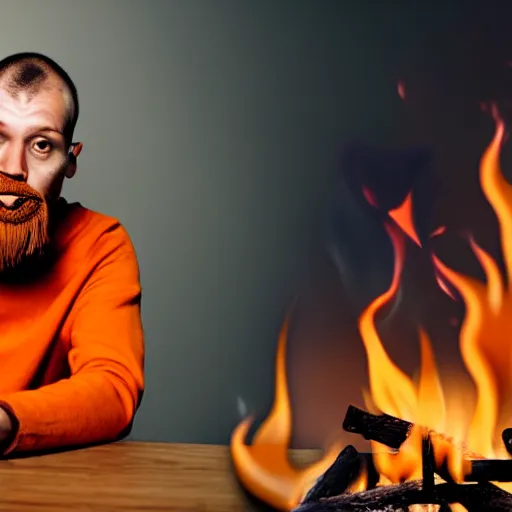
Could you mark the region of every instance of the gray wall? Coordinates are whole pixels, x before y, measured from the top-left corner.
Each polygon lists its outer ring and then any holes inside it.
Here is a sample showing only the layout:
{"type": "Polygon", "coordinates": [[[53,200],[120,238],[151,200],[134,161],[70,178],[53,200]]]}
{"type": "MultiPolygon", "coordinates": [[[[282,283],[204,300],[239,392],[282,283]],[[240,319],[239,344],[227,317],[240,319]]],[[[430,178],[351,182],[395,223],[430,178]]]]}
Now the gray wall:
{"type": "Polygon", "coordinates": [[[250,407],[263,412],[270,404],[276,336],[286,307],[318,241],[320,219],[328,192],[335,182],[337,153],[346,137],[361,136],[370,142],[392,140],[398,121],[391,113],[398,99],[392,81],[388,82],[379,54],[382,50],[378,29],[390,24],[377,11],[363,23],[364,4],[357,13],[349,2],[168,0],[3,1],[1,7],[0,53],[30,50],[46,53],[64,65],[78,85],[82,108],[76,138],[85,142],[77,176],[65,186],[64,196],[120,219],[132,235],[140,260],[144,294],[143,316],[147,338],[147,391],[131,437],[138,440],[225,443],[239,416],[236,397],[241,396],[250,407]]]}

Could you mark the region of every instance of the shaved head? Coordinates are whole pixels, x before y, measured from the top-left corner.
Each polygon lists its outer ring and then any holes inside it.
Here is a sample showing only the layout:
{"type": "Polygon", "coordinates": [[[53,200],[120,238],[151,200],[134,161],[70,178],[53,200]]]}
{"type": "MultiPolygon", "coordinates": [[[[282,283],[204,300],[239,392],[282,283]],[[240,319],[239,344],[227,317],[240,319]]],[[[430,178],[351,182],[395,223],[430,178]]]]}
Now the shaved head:
{"type": "Polygon", "coordinates": [[[21,94],[25,94],[30,99],[43,90],[58,89],[63,95],[67,104],[67,117],[65,129],[66,141],[71,142],[78,117],[79,104],[76,88],[70,77],[55,61],[41,54],[35,53],[19,53],[10,56],[0,61],[0,87],[16,98],[21,94]]]}

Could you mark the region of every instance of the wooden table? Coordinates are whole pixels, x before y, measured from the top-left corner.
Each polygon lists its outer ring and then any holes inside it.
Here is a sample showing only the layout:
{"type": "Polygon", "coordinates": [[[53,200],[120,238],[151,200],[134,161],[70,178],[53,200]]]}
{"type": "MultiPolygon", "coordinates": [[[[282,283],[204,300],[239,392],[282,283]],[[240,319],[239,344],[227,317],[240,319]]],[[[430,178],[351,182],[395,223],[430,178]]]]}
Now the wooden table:
{"type": "Polygon", "coordinates": [[[72,512],[154,511],[237,512],[271,510],[250,499],[238,484],[232,471],[228,446],[153,443],[120,442],[112,444],[63,453],[0,461],[0,512],[57,512],[61,511],[72,512]]]}

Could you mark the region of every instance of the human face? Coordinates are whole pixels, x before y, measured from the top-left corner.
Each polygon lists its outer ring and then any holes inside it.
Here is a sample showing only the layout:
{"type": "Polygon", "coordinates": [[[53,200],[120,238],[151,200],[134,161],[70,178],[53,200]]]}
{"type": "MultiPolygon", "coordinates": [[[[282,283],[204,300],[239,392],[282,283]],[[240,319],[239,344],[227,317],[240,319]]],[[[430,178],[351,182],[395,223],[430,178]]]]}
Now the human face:
{"type": "MultiPolygon", "coordinates": [[[[0,173],[19,181],[23,181],[47,200],[54,199],[56,189],[60,192],[68,161],[68,149],[64,135],[65,124],[67,119],[68,105],[66,96],[56,84],[49,84],[32,97],[24,90],[14,97],[2,87],[0,82],[0,173]]],[[[0,201],[9,206],[14,202],[12,198],[4,197],[0,194],[0,201]]]]}
{"type": "Polygon", "coordinates": [[[60,194],[64,177],[72,177],[77,166],[70,160],[64,131],[68,113],[68,99],[62,87],[50,81],[34,95],[30,95],[23,91],[14,96],[4,89],[0,82],[0,227],[0,271],[7,267],[15,266],[26,256],[43,250],[48,241],[49,206],[60,194]]]}

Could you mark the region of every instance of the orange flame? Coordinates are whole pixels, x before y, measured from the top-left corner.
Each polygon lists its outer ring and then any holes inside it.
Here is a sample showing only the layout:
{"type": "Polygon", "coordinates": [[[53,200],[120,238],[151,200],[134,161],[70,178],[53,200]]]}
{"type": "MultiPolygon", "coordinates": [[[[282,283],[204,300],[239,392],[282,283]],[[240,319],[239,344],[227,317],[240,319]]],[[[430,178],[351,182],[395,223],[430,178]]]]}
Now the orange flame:
{"type": "Polygon", "coordinates": [[[450,508],[452,512],[467,512],[467,509],[459,503],[455,503],[450,505],[450,508]]]}
{"type": "MultiPolygon", "coordinates": [[[[470,244],[486,275],[486,284],[455,272],[434,256],[440,286],[453,297],[444,283],[445,279],[460,292],[466,306],[466,313],[460,334],[460,348],[464,363],[475,385],[477,397],[474,413],[466,436],[467,453],[477,453],[489,458],[509,457],[500,439],[500,420],[504,398],[511,388],[510,365],[512,354],[506,333],[512,332],[512,298],[495,260],[471,239],[470,244]]],[[[422,356],[420,381],[417,385],[392,362],[383,345],[377,332],[375,320],[376,315],[395,295],[399,287],[400,273],[403,263],[403,244],[395,228],[387,227],[395,249],[395,271],[390,288],[370,304],[360,317],[359,327],[368,360],[371,399],[380,411],[405,419],[438,432],[447,432],[447,423],[444,396],[428,337],[420,328],[422,356]]],[[[512,234],[512,187],[505,179],[498,164],[506,128],[494,109],[496,125],[495,136],[482,158],[480,174],[482,187],[489,202],[496,212],[500,226],[503,253],[508,276],[512,269],[512,242],[507,234],[512,234]]],[[[397,454],[390,454],[374,443],[375,463],[383,479],[393,482],[419,477],[421,465],[421,434],[417,432],[406,441],[397,454]]],[[[449,442],[444,438],[438,437],[433,440],[437,462],[446,461],[453,478],[460,481],[464,475],[461,444],[449,442]]],[[[409,196],[400,209],[400,215],[390,215],[405,234],[415,240],[414,226],[411,221],[411,205],[409,196]]],[[[465,431],[460,424],[455,426],[462,435],[465,431]]]]}
{"type": "MultiPolygon", "coordinates": [[[[503,417],[502,407],[511,385],[510,366],[512,351],[508,335],[512,328],[512,299],[510,286],[503,277],[496,261],[473,240],[469,240],[471,247],[484,271],[486,282],[482,283],[467,276],[462,275],[449,268],[436,257],[435,264],[444,277],[455,286],[461,295],[466,306],[466,312],[460,335],[460,349],[465,365],[475,384],[477,395],[476,405],[468,436],[468,446],[473,450],[487,457],[508,456],[499,440],[500,419],[511,420],[503,417]]],[[[512,264],[512,188],[503,175],[500,165],[500,153],[505,135],[505,125],[498,115],[496,108],[492,108],[496,127],[494,137],[481,159],[480,172],[480,180],[483,192],[496,214],[500,230],[501,246],[507,275],[511,276],[512,264]]]]}
{"type": "Polygon", "coordinates": [[[317,478],[330,467],[343,447],[336,442],[326,451],[321,459],[305,468],[297,468],[289,461],[288,450],[292,432],[292,419],[290,401],[287,383],[286,360],[286,345],[288,333],[288,317],[284,323],[279,336],[276,361],[276,377],[274,401],[271,411],[254,436],[252,445],[244,444],[253,421],[251,417],[244,419],[235,429],[231,438],[231,453],[236,473],[247,490],[278,510],[289,511],[296,507],[317,478]]]}
{"type": "Polygon", "coordinates": [[[389,215],[402,230],[421,248],[421,243],[415,229],[414,225],[412,204],[412,193],[410,192],[400,206],[393,210],[389,211],[389,215]]]}
{"type": "MultiPolygon", "coordinates": [[[[460,334],[460,350],[465,365],[475,385],[477,397],[473,416],[466,430],[460,423],[454,427],[466,442],[466,452],[492,458],[509,457],[500,439],[500,420],[510,421],[511,417],[503,418],[505,398],[511,390],[510,362],[512,358],[512,351],[507,334],[512,331],[512,301],[510,279],[507,285],[495,260],[472,239],[470,245],[486,276],[486,282],[482,283],[449,268],[434,256],[440,286],[453,298],[444,281],[449,282],[460,294],[466,306],[466,312],[460,334]]],[[[390,288],[370,304],[360,317],[359,327],[368,359],[371,402],[381,411],[407,420],[438,432],[446,432],[448,426],[444,396],[428,337],[420,328],[422,356],[420,380],[418,386],[392,362],[378,335],[375,322],[376,315],[397,293],[403,260],[403,244],[395,228],[387,227],[395,249],[395,271],[390,288]]],[[[493,109],[496,128],[494,137],[481,160],[480,177],[482,188],[498,219],[506,271],[509,277],[512,271],[512,187],[505,179],[500,169],[500,152],[505,136],[505,125],[493,109]]],[[[390,454],[373,442],[375,464],[381,476],[381,480],[395,482],[419,477],[421,465],[421,428],[409,437],[397,454],[390,454]]],[[[443,437],[434,436],[433,442],[437,463],[446,462],[453,479],[460,481],[464,475],[462,443],[452,442],[443,437]]],[[[403,232],[414,240],[414,227],[412,223],[410,198],[407,198],[398,215],[390,215],[403,232]]],[[[507,484],[500,487],[511,488],[507,484]]]]}
{"type": "MultiPolygon", "coordinates": [[[[372,404],[381,412],[407,420],[422,427],[415,428],[397,453],[390,453],[389,449],[372,441],[375,466],[381,477],[380,484],[389,483],[398,483],[405,480],[421,478],[421,447],[426,428],[443,433],[446,428],[445,400],[429,338],[424,331],[420,328],[421,358],[421,371],[418,385],[394,363],[384,348],[376,327],[376,317],[379,311],[392,300],[398,291],[404,258],[403,238],[395,226],[386,225],[395,250],[395,268],[391,284],[388,290],[372,302],[360,316],[359,325],[362,340],[367,354],[371,400],[372,404]]],[[[434,450],[439,458],[438,463],[447,462],[453,478],[459,481],[463,481],[462,457],[458,457],[457,446],[442,439],[433,438],[434,450]]]]}
{"type": "MultiPolygon", "coordinates": [[[[485,283],[461,274],[450,268],[434,255],[433,260],[440,287],[453,298],[448,285],[457,290],[465,304],[466,310],[459,337],[462,359],[476,389],[476,401],[472,417],[458,416],[456,411],[447,408],[448,398],[455,399],[457,389],[442,387],[429,337],[422,327],[418,326],[421,351],[421,363],[419,377],[416,382],[398,367],[387,352],[378,333],[376,321],[378,315],[395,297],[399,289],[404,259],[404,234],[421,247],[414,225],[411,193],[407,196],[402,205],[390,212],[386,227],[395,251],[395,263],[393,275],[389,288],[369,304],[359,317],[359,330],[366,352],[369,377],[369,391],[363,393],[368,409],[382,412],[410,421],[416,425],[398,453],[390,453],[388,448],[372,441],[374,464],[380,475],[379,486],[421,477],[421,444],[426,432],[430,431],[437,465],[445,462],[452,477],[457,481],[462,481],[467,467],[462,456],[509,457],[500,439],[500,429],[503,423],[510,425],[512,417],[505,415],[505,399],[512,390],[511,379],[512,344],[509,338],[512,328],[512,188],[503,175],[500,165],[500,153],[505,137],[505,126],[494,107],[495,135],[481,159],[480,180],[483,191],[498,219],[506,276],[502,276],[498,263],[471,238],[470,245],[485,274],[485,283]],[[433,434],[433,431],[453,436],[433,434]]],[[[253,420],[249,417],[239,424],[231,437],[231,451],[236,471],[241,481],[248,490],[279,510],[289,511],[295,507],[315,480],[332,464],[341,448],[337,443],[329,448],[319,461],[306,468],[295,468],[287,458],[292,426],[291,409],[287,387],[285,359],[288,319],[283,324],[277,348],[275,399],[271,412],[256,434],[252,445],[246,445],[245,440],[253,420]]],[[[363,490],[368,486],[367,472],[363,470],[348,490],[363,490]]],[[[466,510],[460,504],[452,504],[452,511],[466,510]]],[[[440,236],[446,228],[440,228],[431,236],[440,236]]],[[[363,189],[368,202],[372,203],[373,197],[363,189]]],[[[510,491],[510,485],[498,484],[510,491]]],[[[463,409],[467,412],[469,407],[464,402],[463,409]]]]}
{"type": "Polygon", "coordinates": [[[366,461],[362,458],[360,472],[353,482],[350,483],[345,492],[357,493],[355,492],[361,492],[367,489],[368,485],[368,471],[366,465],[366,461]]]}

